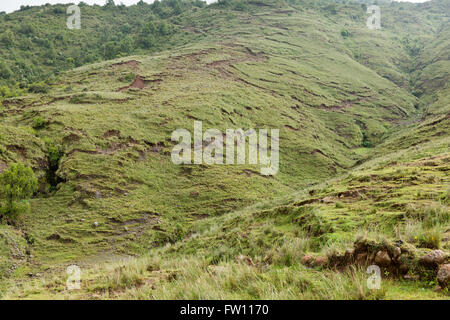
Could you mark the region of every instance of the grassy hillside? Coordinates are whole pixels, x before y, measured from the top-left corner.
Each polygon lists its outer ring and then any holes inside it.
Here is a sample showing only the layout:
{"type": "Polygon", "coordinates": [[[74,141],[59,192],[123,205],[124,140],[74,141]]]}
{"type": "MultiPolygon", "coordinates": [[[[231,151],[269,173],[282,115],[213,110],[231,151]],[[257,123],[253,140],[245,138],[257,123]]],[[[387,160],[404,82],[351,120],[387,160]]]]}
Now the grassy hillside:
{"type": "Polygon", "coordinates": [[[2,25],[0,36],[1,49],[0,70],[0,84],[7,84],[14,88],[25,88],[32,91],[39,91],[35,84],[43,80],[47,82],[63,71],[89,63],[122,56],[126,56],[136,52],[152,52],[178,44],[186,43],[195,38],[179,29],[177,25],[175,16],[184,11],[197,9],[206,5],[199,1],[186,1],[173,0],[159,2],[149,5],[143,2],[130,7],[119,5],[89,6],[84,4],[80,4],[82,26],[80,30],[66,28],[66,21],[70,15],[66,12],[69,5],[46,5],[38,7],[22,6],[21,10],[7,15],[0,15],[0,21],[2,25]]]}
{"type": "Polygon", "coordinates": [[[26,280],[19,286],[15,283],[5,297],[31,298],[136,299],[445,299],[446,292],[434,293],[436,270],[431,266],[423,266],[419,258],[434,249],[449,250],[449,214],[448,141],[441,140],[408,149],[375,159],[341,177],[274,201],[267,201],[217,217],[195,221],[189,233],[182,240],[152,250],[141,258],[107,256],[108,263],[93,260],[81,262],[85,272],[82,291],[65,291],[65,271],[60,266],[60,274],[45,274],[36,279],[26,280]],[[367,290],[365,269],[379,250],[394,251],[400,242],[401,258],[382,269],[383,283],[381,290],[367,290]],[[356,253],[367,250],[368,256],[361,260],[356,253]]]}
{"type": "Polygon", "coordinates": [[[39,190],[30,201],[31,210],[14,221],[6,219],[0,229],[0,275],[4,297],[153,298],[352,298],[445,298],[446,290],[435,294],[431,289],[436,283],[436,269],[421,267],[418,259],[432,249],[441,249],[448,255],[449,143],[448,3],[440,0],[419,5],[391,3],[382,5],[382,30],[368,30],[365,24],[367,17],[363,4],[326,1],[265,1],[227,1],[212,5],[179,3],[185,10],[175,11],[177,2],[162,2],[167,13],[155,13],[155,6],[110,7],[83,7],[83,29],[79,32],[62,28],[61,5],[32,8],[1,17],[11,30],[18,27],[17,21],[36,26],[36,32],[47,32],[45,39],[67,37],[67,42],[49,41],[64,59],[48,65],[42,59],[40,43],[25,50],[13,42],[1,56],[14,75],[1,81],[21,96],[3,98],[0,121],[0,171],[6,170],[11,163],[22,162],[32,167],[39,180],[39,190]],[[203,129],[280,128],[280,169],[276,176],[261,176],[257,165],[174,165],[171,160],[171,132],[179,127],[192,131],[194,120],[203,121],[203,129]],[[362,264],[344,254],[352,246],[369,256],[382,249],[394,253],[397,240],[402,240],[401,250],[406,260],[385,267],[386,287],[376,293],[364,287],[366,276],[362,264]],[[74,262],[86,269],[82,292],[65,292],[65,266],[74,262]],[[149,20],[170,25],[171,33],[155,35],[154,47],[139,47],[143,28],[149,20]],[[129,36],[134,49],[109,55],[113,51],[97,44],[104,34],[121,40],[129,36]],[[40,70],[34,78],[28,78],[31,72],[17,63],[22,58],[40,70]],[[76,50],[94,55],[92,60],[76,60],[76,50]],[[116,31],[128,23],[130,27],[121,35],[116,31]],[[417,281],[395,281],[407,275],[417,281]],[[114,265],[123,258],[125,266],[114,265]],[[46,78],[46,83],[30,83],[46,78]]]}

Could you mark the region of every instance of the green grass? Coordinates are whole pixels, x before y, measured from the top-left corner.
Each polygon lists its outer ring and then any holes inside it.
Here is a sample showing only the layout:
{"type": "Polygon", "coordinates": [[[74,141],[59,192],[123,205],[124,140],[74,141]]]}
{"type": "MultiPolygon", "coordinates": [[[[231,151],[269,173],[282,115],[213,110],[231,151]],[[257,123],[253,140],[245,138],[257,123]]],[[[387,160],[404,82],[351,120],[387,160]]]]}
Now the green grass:
{"type": "MultiPolygon", "coordinates": [[[[299,262],[307,253],[315,257],[329,257],[351,247],[358,235],[365,234],[379,243],[403,240],[418,256],[434,248],[448,249],[449,210],[448,80],[445,51],[449,42],[441,2],[435,1],[424,5],[390,4],[383,7],[384,29],[375,32],[365,29],[365,13],[359,4],[338,4],[336,15],[320,4],[268,2],[268,8],[250,4],[244,11],[218,4],[188,11],[176,17],[177,28],[187,31],[171,36],[172,42],[146,53],[80,66],[48,82],[48,91],[3,100],[0,121],[0,172],[10,163],[21,161],[32,166],[41,183],[40,191],[30,202],[32,212],[22,215],[16,226],[4,226],[19,237],[27,258],[19,261],[15,273],[0,283],[5,298],[208,298],[365,299],[418,297],[445,298],[427,287],[422,295],[421,283],[411,284],[388,279],[382,291],[372,292],[364,286],[364,269],[340,273],[326,268],[308,269],[299,262]],[[206,128],[275,128],[280,129],[280,171],[275,177],[263,177],[257,165],[221,166],[175,166],[171,161],[171,132],[178,128],[193,129],[193,120],[201,120],[206,128]],[[80,263],[88,274],[81,293],[64,292],[66,265],[80,263]],[[49,159],[57,149],[62,152],[55,175],[59,185],[49,185],[49,159]],[[146,81],[146,88],[122,90],[138,76],[146,81]],[[106,261],[128,256],[143,257],[125,262],[123,269],[106,261]],[[159,271],[147,268],[154,255],[160,254],[159,271]],[[423,44],[418,53],[411,49],[413,38],[423,44]],[[239,256],[249,257],[254,265],[237,262],[239,256]],[[41,273],[41,278],[30,280],[26,273],[41,273]],[[343,29],[350,31],[344,40],[341,33],[343,29]],[[395,21],[402,10],[406,15],[395,21]]],[[[10,266],[10,242],[0,243],[1,266],[10,266]]]]}

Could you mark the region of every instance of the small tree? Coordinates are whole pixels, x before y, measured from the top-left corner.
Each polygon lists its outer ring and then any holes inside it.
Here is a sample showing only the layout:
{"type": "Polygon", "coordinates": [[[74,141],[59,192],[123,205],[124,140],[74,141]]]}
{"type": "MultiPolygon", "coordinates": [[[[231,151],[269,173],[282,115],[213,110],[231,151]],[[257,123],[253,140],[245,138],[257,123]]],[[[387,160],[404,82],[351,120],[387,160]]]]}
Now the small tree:
{"type": "Polygon", "coordinates": [[[6,216],[14,218],[21,211],[22,206],[18,205],[20,201],[30,198],[37,190],[38,186],[38,182],[32,169],[23,165],[21,162],[10,166],[8,170],[4,171],[2,175],[0,175],[0,193],[6,202],[5,206],[2,208],[1,213],[6,216]]]}
{"type": "Polygon", "coordinates": [[[115,3],[114,0],[106,0],[105,6],[103,7],[115,7],[115,3]]]}

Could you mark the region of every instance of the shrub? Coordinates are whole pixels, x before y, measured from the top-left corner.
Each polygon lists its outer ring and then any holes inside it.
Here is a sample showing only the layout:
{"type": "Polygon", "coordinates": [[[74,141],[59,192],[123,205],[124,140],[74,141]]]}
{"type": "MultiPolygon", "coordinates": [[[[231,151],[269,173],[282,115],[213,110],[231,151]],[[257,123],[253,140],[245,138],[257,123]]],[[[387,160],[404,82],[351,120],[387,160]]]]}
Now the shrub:
{"type": "Polygon", "coordinates": [[[243,11],[248,10],[248,5],[246,5],[246,4],[242,2],[239,2],[235,4],[234,9],[237,11],[243,11]]]}
{"type": "Polygon", "coordinates": [[[147,34],[149,35],[141,36],[138,41],[140,47],[145,49],[149,49],[155,46],[156,44],[156,39],[154,35],[152,34],[147,34]]]}
{"type": "Polygon", "coordinates": [[[0,78],[7,79],[11,78],[13,74],[11,70],[5,63],[1,62],[0,63],[0,78]]]}
{"type": "Polygon", "coordinates": [[[362,147],[368,148],[372,148],[373,146],[368,137],[366,133],[364,131],[362,134],[363,136],[362,147]]]}
{"type": "Polygon", "coordinates": [[[46,84],[43,82],[38,82],[30,85],[28,89],[30,93],[48,93],[48,92],[50,89],[50,87],[46,84]]]}
{"type": "Polygon", "coordinates": [[[21,201],[29,198],[37,191],[38,183],[33,171],[31,168],[27,167],[21,163],[16,164],[12,164],[0,177],[0,193],[6,202],[6,205],[2,208],[1,213],[6,216],[13,218],[23,210],[25,202],[21,201]]]}
{"type": "Polygon", "coordinates": [[[334,15],[337,14],[337,8],[335,4],[330,4],[328,5],[323,8],[324,10],[325,11],[330,13],[334,15]]]}
{"type": "Polygon", "coordinates": [[[136,77],[136,74],[132,72],[129,73],[128,73],[122,78],[120,79],[123,81],[127,83],[134,81],[136,77]]]}
{"type": "Polygon", "coordinates": [[[66,12],[66,11],[63,7],[57,6],[55,7],[54,7],[52,11],[53,11],[53,14],[60,15],[65,14],[66,12]]]}
{"type": "Polygon", "coordinates": [[[163,21],[159,24],[158,29],[160,30],[158,30],[160,35],[167,35],[171,33],[171,28],[169,24],[168,24],[164,21],[163,21]]]}
{"type": "Polygon", "coordinates": [[[56,173],[59,167],[60,160],[64,155],[64,147],[60,145],[54,144],[56,143],[50,140],[45,141],[47,149],[47,156],[49,164],[49,168],[47,172],[47,181],[51,186],[51,190],[54,190],[57,185],[62,181],[57,175],[56,173]]]}
{"type": "Polygon", "coordinates": [[[6,98],[15,97],[18,95],[17,91],[14,89],[12,89],[7,86],[1,86],[0,89],[0,97],[6,98]]]}
{"type": "Polygon", "coordinates": [[[346,38],[350,36],[350,32],[348,30],[344,29],[342,30],[341,31],[341,36],[345,38],[346,38]]]}
{"type": "Polygon", "coordinates": [[[36,29],[34,25],[31,23],[22,23],[21,28],[20,26],[19,32],[25,35],[29,35],[28,36],[32,35],[36,33],[36,29]]]}
{"type": "Polygon", "coordinates": [[[14,42],[15,37],[13,32],[11,30],[7,30],[7,31],[3,33],[0,37],[0,42],[4,45],[8,47],[9,46],[13,44],[14,42]]]}
{"type": "Polygon", "coordinates": [[[42,117],[38,116],[33,119],[33,128],[37,130],[37,129],[41,129],[45,126],[46,122],[42,117]]]}

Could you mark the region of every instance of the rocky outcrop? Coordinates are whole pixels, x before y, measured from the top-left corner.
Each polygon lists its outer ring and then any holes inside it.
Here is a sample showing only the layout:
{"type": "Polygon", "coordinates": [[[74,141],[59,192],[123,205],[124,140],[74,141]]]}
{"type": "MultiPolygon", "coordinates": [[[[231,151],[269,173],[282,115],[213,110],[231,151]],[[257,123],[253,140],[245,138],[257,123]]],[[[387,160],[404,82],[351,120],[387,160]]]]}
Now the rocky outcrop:
{"type": "MultiPolygon", "coordinates": [[[[430,279],[430,277],[436,277],[441,288],[448,287],[449,277],[450,273],[449,254],[442,250],[432,250],[414,247],[413,245],[400,241],[379,243],[375,241],[366,239],[360,239],[354,242],[354,247],[348,249],[342,253],[334,253],[327,258],[326,267],[337,269],[344,269],[352,265],[357,265],[364,268],[372,265],[376,265],[382,269],[382,274],[392,277],[401,277],[407,280],[417,281],[423,279],[430,279]]],[[[307,255],[302,258],[302,263],[308,265],[313,266],[314,257],[310,255],[307,255]]]]}

